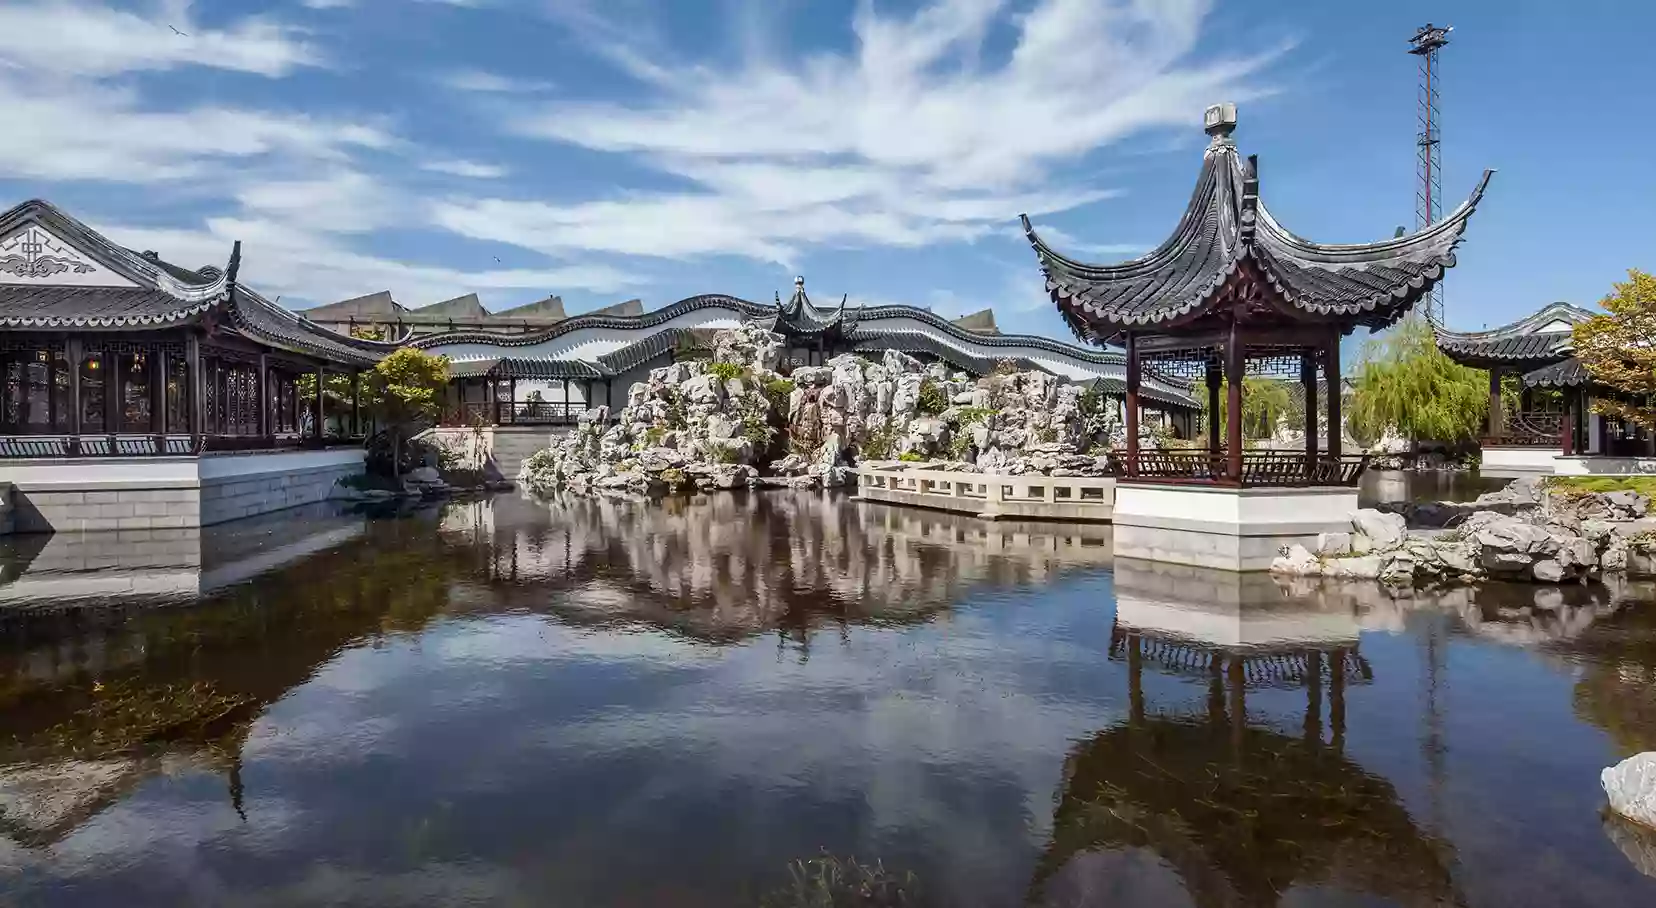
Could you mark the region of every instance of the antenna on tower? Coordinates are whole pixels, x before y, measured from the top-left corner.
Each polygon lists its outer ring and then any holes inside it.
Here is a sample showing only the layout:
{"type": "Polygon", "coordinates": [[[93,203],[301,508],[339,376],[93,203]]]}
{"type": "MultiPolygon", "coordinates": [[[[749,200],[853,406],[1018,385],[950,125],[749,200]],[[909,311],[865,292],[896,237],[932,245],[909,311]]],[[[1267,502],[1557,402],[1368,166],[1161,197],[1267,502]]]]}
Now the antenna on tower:
{"type": "MultiPolygon", "coordinates": [[[[1416,225],[1418,230],[1427,227],[1441,219],[1441,146],[1439,97],[1440,89],[1439,51],[1448,43],[1452,26],[1438,27],[1429,23],[1412,35],[1410,54],[1419,57],[1419,84],[1417,94],[1417,162],[1416,225]]],[[[1440,282],[1433,287],[1427,306],[1427,318],[1435,325],[1444,325],[1444,293],[1440,282]]]]}

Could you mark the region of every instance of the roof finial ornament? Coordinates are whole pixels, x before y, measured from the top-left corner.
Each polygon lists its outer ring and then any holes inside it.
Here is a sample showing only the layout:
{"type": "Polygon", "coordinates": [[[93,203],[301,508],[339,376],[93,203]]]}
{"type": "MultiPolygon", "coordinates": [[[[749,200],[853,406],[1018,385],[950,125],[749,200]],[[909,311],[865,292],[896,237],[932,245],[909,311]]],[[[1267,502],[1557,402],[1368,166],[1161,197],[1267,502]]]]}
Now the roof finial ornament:
{"type": "Polygon", "coordinates": [[[796,291],[802,292],[804,288],[804,279],[802,275],[796,277],[794,282],[796,291]]]}
{"type": "Polygon", "coordinates": [[[1204,130],[1211,138],[1211,145],[1231,144],[1231,136],[1237,124],[1236,104],[1229,102],[1224,102],[1207,107],[1204,113],[1204,130]]]}

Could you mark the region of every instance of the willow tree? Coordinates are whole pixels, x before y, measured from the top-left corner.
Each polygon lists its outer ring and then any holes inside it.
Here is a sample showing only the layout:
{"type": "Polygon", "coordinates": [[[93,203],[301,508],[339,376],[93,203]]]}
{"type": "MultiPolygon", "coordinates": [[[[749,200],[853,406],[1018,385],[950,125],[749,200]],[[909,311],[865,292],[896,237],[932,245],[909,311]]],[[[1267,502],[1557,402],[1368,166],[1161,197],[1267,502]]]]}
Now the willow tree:
{"type": "Polygon", "coordinates": [[[1353,371],[1353,389],[1348,410],[1348,429],[1356,440],[1378,440],[1389,428],[1410,439],[1452,443],[1474,440],[1479,434],[1488,410],[1488,373],[1453,362],[1437,348],[1432,326],[1421,316],[1411,314],[1381,338],[1365,342],[1353,371]]]}
{"type": "MultiPolygon", "coordinates": [[[[1297,407],[1286,382],[1259,377],[1245,377],[1243,391],[1243,435],[1246,440],[1258,440],[1274,437],[1277,425],[1286,417],[1294,425],[1294,414],[1303,412],[1303,407],[1297,407]]],[[[1228,382],[1220,381],[1218,425],[1225,427],[1228,419],[1228,382]]],[[[1193,391],[1201,405],[1205,425],[1212,416],[1207,411],[1208,394],[1205,382],[1198,382],[1193,391]]]]}
{"type": "Polygon", "coordinates": [[[1639,402],[1595,400],[1594,411],[1608,415],[1628,419],[1648,428],[1656,427],[1656,408],[1651,405],[1652,395],[1656,395],[1656,276],[1630,269],[1628,281],[1613,284],[1614,291],[1599,302],[1605,311],[1576,325],[1573,330],[1574,354],[1589,374],[1598,382],[1623,392],[1639,402]]]}

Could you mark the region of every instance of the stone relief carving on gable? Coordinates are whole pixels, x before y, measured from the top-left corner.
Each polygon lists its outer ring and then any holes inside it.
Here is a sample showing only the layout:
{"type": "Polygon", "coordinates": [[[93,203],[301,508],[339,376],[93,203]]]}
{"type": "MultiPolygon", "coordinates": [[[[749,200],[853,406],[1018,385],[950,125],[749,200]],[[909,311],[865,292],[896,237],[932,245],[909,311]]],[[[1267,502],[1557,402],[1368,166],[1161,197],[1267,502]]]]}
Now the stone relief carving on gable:
{"type": "Polygon", "coordinates": [[[0,240],[0,282],[116,286],[132,286],[131,282],[100,265],[38,224],[28,224],[0,240]]]}

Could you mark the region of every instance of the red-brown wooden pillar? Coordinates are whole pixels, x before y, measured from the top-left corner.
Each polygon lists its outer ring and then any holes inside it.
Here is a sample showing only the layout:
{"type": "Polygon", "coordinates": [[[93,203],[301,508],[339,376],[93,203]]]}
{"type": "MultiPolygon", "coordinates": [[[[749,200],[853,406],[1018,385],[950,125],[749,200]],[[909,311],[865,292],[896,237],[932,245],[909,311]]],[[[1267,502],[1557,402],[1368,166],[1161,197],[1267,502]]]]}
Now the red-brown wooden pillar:
{"type": "Polygon", "coordinates": [[[1308,477],[1315,475],[1318,450],[1318,440],[1316,352],[1313,348],[1307,347],[1301,352],[1301,376],[1304,398],[1304,423],[1306,466],[1308,477]]]}
{"type": "Polygon", "coordinates": [[[1561,438],[1562,452],[1564,456],[1574,455],[1575,417],[1576,402],[1573,394],[1567,391],[1564,395],[1564,412],[1561,424],[1561,438]]]}
{"type": "Polygon", "coordinates": [[[1223,381],[1221,363],[1217,360],[1209,360],[1206,365],[1208,451],[1210,455],[1210,460],[1218,458],[1222,447],[1221,438],[1220,402],[1221,386],[1223,381]]]}
{"type": "Polygon", "coordinates": [[[1140,447],[1139,436],[1139,398],[1141,382],[1141,362],[1136,339],[1132,331],[1126,334],[1127,364],[1125,406],[1125,421],[1127,453],[1127,475],[1137,476],[1140,447]]]}
{"type": "Polygon", "coordinates": [[[1227,475],[1233,482],[1240,482],[1242,477],[1243,451],[1243,421],[1242,404],[1245,365],[1243,345],[1239,325],[1233,318],[1226,340],[1225,353],[1225,369],[1227,385],[1227,440],[1227,475]]]}
{"type": "Polygon", "coordinates": [[[1327,441],[1328,457],[1337,460],[1342,456],[1342,444],[1343,422],[1341,414],[1342,396],[1342,383],[1340,361],[1340,348],[1341,334],[1339,328],[1334,328],[1324,351],[1324,370],[1327,389],[1326,411],[1327,441]]]}
{"type": "Polygon", "coordinates": [[[275,434],[272,425],[273,420],[271,415],[272,401],[268,355],[261,352],[258,357],[255,390],[257,402],[257,419],[256,432],[262,438],[270,438],[275,434]]]}
{"type": "Polygon", "coordinates": [[[1492,438],[1497,438],[1504,434],[1504,415],[1502,411],[1500,368],[1492,366],[1489,371],[1488,435],[1492,438]]]}

